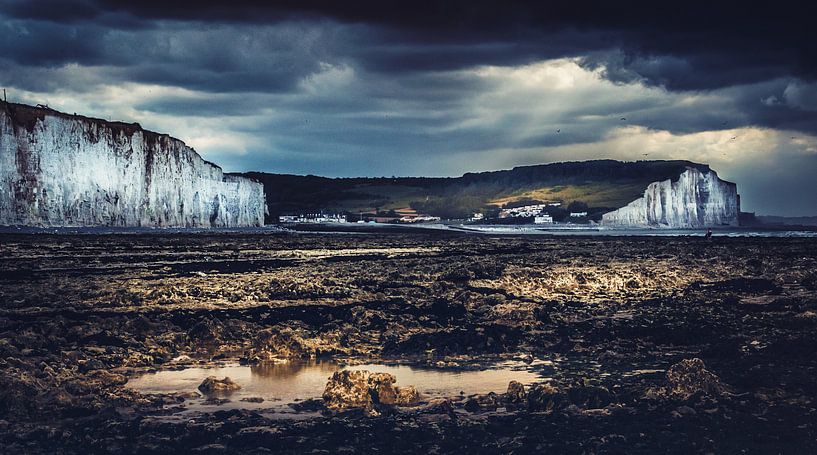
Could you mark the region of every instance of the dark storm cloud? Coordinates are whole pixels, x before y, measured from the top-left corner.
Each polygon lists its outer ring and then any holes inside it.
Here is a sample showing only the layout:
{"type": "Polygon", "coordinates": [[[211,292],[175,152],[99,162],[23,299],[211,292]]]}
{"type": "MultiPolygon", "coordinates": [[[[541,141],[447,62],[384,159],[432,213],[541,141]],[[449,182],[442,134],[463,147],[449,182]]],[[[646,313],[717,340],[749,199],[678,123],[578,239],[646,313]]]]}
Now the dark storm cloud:
{"type": "MultiPolygon", "coordinates": [[[[334,175],[453,175],[468,171],[571,158],[572,151],[607,142],[624,128],[681,135],[762,127],[817,135],[817,42],[811,16],[795,2],[776,2],[761,8],[744,2],[575,2],[463,1],[431,2],[357,1],[202,1],[0,0],[0,83],[25,100],[107,117],[114,116],[182,137],[229,170],[257,170],[334,175]]],[[[802,168],[814,169],[812,157],[790,159],[800,189],[805,186],[802,168]]],[[[733,167],[741,181],[753,181],[751,161],[733,167]]],[[[770,207],[772,199],[759,197],[759,183],[747,191],[770,207]]],[[[636,148],[618,158],[642,158],[636,148]]]]}
{"type": "MultiPolygon", "coordinates": [[[[1,69],[8,73],[34,72],[38,69],[51,69],[70,64],[99,67],[111,81],[132,81],[170,85],[205,91],[278,91],[290,89],[302,78],[318,70],[320,61],[330,58],[332,29],[300,24],[285,24],[274,28],[258,27],[240,28],[228,25],[203,26],[189,23],[162,23],[149,30],[114,29],[91,23],[68,25],[34,21],[8,20],[2,26],[2,40],[0,44],[0,55],[12,65],[1,69]]],[[[33,78],[24,78],[21,87],[28,89],[43,83],[33,78]]]]}
{"type": "MultiPolygon", "coordinates": [[[[371,68],[386,71],[449,70],[478,64],[518,64],[537,59],[586,54],[592,51],[615,47],[622,49],[627,57],[610,63],[620,66],[609,70],[610,77],[618,80],[636,77],[649,83],[660,84],[672,89],[710,89],[786,76],[813,79],[817,74],[817,48],[813,44],[816,38],[811,18],[801,2],[777,2],[760,6],[744,2],[602,2],[590,5],[583,2],[484,1],[412,2],[368,1],[347,2],[327,1],[280,1],[276,2],[154,1],[125,2],[97,0],[37,1],[22,0],[7,2],[2,11],[10,17],[74,23],[106,21],[113,17],[150,26],[155,20],[198,21],[205,23],[269,24],[290,20],[324,20],[373,26],[379,30],[361,51],[361,61],[371,68]],[[402,47],[377,48],[378,42],[402,47]]],[[[588,65],[599,64],[598,60],[589,59],[588,65]]]]}

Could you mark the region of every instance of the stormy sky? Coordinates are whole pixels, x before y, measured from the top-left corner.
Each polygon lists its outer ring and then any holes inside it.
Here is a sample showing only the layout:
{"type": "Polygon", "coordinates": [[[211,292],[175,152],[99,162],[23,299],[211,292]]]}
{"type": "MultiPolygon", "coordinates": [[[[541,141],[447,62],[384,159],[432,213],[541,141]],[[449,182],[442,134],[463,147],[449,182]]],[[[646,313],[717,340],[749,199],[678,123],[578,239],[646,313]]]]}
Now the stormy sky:
{"type": "Polygon", "coordinates": [[[559,161],[594,159],[687,159],[711,164],[721,177],[738,183],[744,210],[777,215],[817,215],[817,38],[813,14],[796,2],[777,1],[758,8],[746,2],[516,2],[453,1],[434,3],[378,1],[185,2],[78,0],[0,0],[0,86],[7,88],[9,101],[48,105],[62,111],[131,122],[178,137],[228,171],[259,171],[336,176],[453,176],[468,172],[559,161]]]}

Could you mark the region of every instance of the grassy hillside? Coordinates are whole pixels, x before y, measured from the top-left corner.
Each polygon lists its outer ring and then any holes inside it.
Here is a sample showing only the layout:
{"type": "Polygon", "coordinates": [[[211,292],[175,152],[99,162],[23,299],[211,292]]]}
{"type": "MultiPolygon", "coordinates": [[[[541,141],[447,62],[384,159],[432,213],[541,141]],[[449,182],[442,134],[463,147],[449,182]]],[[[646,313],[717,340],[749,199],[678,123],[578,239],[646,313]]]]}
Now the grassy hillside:
{"type": "Polygon", "coordinates": [[[333,178],[250,172],[241,175],[255,179],[264,184],[271,221],[281,214],[296,214],[310,211],[345,212],[353,213],[410,209],[446,218],[464,218],[475,212],[489,213],[505,206],[520,205],[527,202],[561,201],[564,208],[573,203],[585,204],[599,213],[623,206],[641,196],[649,182],[677,178],[687,166],[708,170],[708,166],[684,161],[651,161],[623,162],[611,160],[599,160],[518,167],[508,170],[466,174],[456,178],[434,178],[412,177],[388,178],[333,178]]]}

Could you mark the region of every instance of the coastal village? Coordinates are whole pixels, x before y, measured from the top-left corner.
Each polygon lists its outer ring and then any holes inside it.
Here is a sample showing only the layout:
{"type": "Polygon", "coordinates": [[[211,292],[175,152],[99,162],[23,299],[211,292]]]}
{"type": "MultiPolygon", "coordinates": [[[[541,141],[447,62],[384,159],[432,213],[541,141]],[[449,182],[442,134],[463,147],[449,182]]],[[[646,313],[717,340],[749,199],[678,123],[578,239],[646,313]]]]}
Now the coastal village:
{"type": "Polygon", "coordinates": [[[401,224],[434,223],[445,221],[459,221],[474,224],[533,224],[540,225],[569,224],[592,224],[596,222],[590,218],[590,213],[584,203],[571,203],[566,210],[562,208],[563,202],[559,201],[548,202],[506,207],[497,210],[473,213],[468,219],[454,220],[444,220],[440,217],[418,212],[410,208],[395,209],[384,212],[380,211],[361,212],[356,214],[346,213],[332,213],[320,211],[316,211],[293,215],[279,215],[278,222],[282,224],[380,223],[401,224]],[[557,212],[560,216],[558,220],[553,217],[557,212]]]}

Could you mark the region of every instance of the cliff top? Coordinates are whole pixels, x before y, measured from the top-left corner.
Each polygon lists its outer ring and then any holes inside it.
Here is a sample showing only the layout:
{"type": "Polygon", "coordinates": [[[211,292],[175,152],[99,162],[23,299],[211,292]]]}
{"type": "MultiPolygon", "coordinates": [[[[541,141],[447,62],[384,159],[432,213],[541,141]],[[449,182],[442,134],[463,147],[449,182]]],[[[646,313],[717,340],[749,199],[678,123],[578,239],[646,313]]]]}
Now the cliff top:
{"type": "MultiPolygon", "coordinates": [[[[160,133],[144,129],[139,123],[129,123],[85,116],[74,113],[70,114],[59,111],[44,105],[33,106],[19,103],[8,102],[0,100],[0,110],[5,111],[14,125],[24,128],[29,132],[33,131],[38,121],[44,121],[47,116],[56,117],[88,124],[97,124],[109,129],[116,134],[120,133],[130,137],[137,132],[141,132],[146,141],[154,142],[169,141],[178,141],[195,152],[193,148],[188,146],[181,140],[164,133],[160,133]]],[[[221,169],[221,167],[209,161],[204,160],[207,164],[221,169]]]]}

